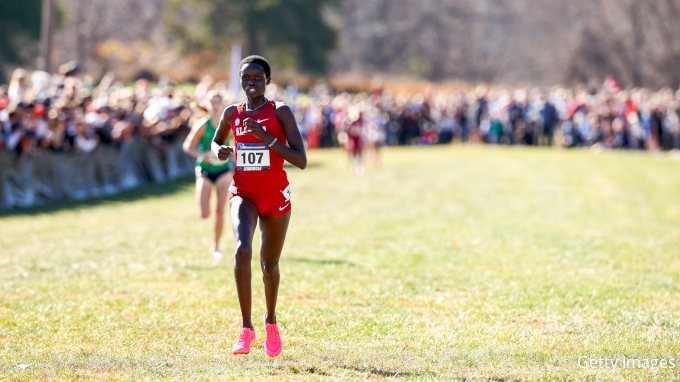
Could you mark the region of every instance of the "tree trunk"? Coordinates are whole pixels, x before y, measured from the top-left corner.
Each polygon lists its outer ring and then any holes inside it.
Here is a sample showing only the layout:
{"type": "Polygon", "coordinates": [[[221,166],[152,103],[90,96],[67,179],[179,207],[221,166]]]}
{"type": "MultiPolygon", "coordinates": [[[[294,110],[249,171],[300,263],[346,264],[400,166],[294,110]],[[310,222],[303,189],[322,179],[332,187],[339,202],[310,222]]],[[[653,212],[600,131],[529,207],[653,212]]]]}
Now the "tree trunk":
{"type": "Polygon", "coordinates": [[[637,0],[633,0],[630,6],[630,17],[633,34],[634,43],[632,55],[632,62],[631,73],[633,84],[636,86],[643,86],[642,58],[642,51],[644,43],[644,34],[639,5],[637,0]]]}
{"type": "Polygon", "coordinates": [[[257,29],[254,22],[251,22],[247,17],[245,28],[245,44],[244,48],[245,52],[244,56],[255,55],[262,55],[261,49],[258,38],[257,29]]]}
{"type": "Polygon", "coordinates": [[[41,27],[41,50],[40,59],[41,61],[38,67],[46,72],[51,73],[52,67],[52,33],[54,21],[54,5],[53,0],[43,0],[41,27]]]}
{"type": "Polygon", "coordinates": [[[74,43],[75,41],[76,59],[81,66],[84,59],[83,42],[83,25],[85,20],[83,9],[83,0],[76,0],[75,5],[76,11],[75,36],[74,43]]]}

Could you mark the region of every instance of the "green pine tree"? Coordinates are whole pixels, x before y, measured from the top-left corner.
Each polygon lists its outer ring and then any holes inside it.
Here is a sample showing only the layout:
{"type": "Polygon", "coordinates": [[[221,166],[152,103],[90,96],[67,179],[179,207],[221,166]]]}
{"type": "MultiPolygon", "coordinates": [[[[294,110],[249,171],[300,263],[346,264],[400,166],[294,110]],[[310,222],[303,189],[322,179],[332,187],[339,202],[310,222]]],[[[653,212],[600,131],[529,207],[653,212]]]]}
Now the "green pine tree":
{"type": "Polygon", "coordinates": [[[40,36],[41,14],[41,8],[42,0],[2,0],[0,3],[0,61],[7,63],[20,63],[22,60],[22,48],[28,43],[37,42],[40,36]]]}
{"type": "Polygon", "coordinates": [[[278,65],[293,67],[309,73],[324,73],[328,68],[328,57],[337,44],[337,31],[332,28],[324,17],[325,7],[337,5],[338,0],[170,0],[166,11],[165,22],[173,34],[178,37],[186,51],[209,50],[221,51],[227,54],[230,44],[234,41],[239,41],[244,45],[245,54],[259,54],[263,55],[278,65]]]}
{"type": "MultiPolygon", "coordinates": [[[[42,0],[0,0],[0,75],[2,75],[3,68],[9,64],[33,66],[38,52],[37,47],[40,37],[42,6],[42,0]]],[[[65,11],[59,3],[55,1],[55,26],[61,25],[65,17],[65,11]]]]}

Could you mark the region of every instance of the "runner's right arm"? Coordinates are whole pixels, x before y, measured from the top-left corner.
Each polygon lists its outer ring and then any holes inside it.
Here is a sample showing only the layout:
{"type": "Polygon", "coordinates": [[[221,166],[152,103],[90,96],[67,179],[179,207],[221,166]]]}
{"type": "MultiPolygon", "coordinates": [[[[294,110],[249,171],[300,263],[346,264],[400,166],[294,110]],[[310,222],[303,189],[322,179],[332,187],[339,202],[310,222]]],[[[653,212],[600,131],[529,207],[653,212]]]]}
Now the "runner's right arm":
{"type": "Polygon", "coordinates": [[[211,147],[213,154],[217,156],[219,160],[227,160],[234,151],[235,148],[225,145],[229,136],[231,129],[230,123],[237,108],[237,105],[231,105],[224,110],[212,141],[211,147]]]}

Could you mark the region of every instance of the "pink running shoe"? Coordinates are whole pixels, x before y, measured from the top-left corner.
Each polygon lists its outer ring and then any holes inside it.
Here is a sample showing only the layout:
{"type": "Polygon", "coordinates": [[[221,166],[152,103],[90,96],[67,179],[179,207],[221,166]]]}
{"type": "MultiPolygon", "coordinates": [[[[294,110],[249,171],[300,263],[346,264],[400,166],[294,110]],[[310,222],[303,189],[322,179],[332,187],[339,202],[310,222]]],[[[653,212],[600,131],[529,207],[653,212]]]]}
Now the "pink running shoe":
{"type": "Polygon", "coordinates": [[[282,344],[278,329],[277,323],[269,324],[265,322],[265,326],[266,330],[264,347],[267,355],[272,358],[277,357],[281,353],[282,349],[282,344]]]}
{"type": "Polygon", "coordinates": [[[236,343],[232,349],[232,354],[248,354],[250,351],[250,346],[256,341],[256,336],[254,330],[249,328],[242,328],[239,335],[238,339],[236,343]]]}

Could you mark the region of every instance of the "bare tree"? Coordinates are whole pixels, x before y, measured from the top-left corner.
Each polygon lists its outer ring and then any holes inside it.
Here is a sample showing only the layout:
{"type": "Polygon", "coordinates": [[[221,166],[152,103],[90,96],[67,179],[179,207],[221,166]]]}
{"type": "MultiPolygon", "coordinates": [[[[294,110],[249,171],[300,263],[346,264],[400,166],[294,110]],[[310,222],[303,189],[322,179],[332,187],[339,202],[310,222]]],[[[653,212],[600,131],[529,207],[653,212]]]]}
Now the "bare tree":
{"type": "MultiPolygon", "coordinates": [[[[335,72],[390,73],[414,75],[435,80],[454,77],[473,81],[547,84],[584,82],[593,77],[601,78],[609,74],[615,75],[623,85],[659,87],[680,84],[680,29],[676,26],[680,17],[680,0],[575,0],[571,1],[531,0],[343,0],[340,8],[332,11],[332,18],[340,31],[339,44],[332,57],[332,68],[335,72]]],[[[102,41],[117,40],[125,47],[132,41],[149,41],[154,59],[173,48],[173,34],[163,26],[161,18],[168,4],[166,0],[60,0],[69,9],[67,22],[57,34],[54,41],[55,63],[77,58],[88,71],[102,72],[109,65],[113,68],[122,64],[100,57],[97,47],[102,41]]],[[[134,65],[148,65],[157,63],[134,56],[134,65]]],[[[192,33],[207,33],[198,26],[186,24],[192,33]]]]}
{"type": "Polygon", "coordinates": [[[680,54],[680,30],[676,27],[680,14],[680,1],[676,0],[642,1],[630,0],[604,0],[597,2],[590,10],[588,22],[583,31],[581,41],[573,56],[566,76],[569,81],[583,81],[592,76],[601,77],[608,74],[614,74],[625,85],[659,87],[680,85],[680,70],[676,64],[680,54]]]}

